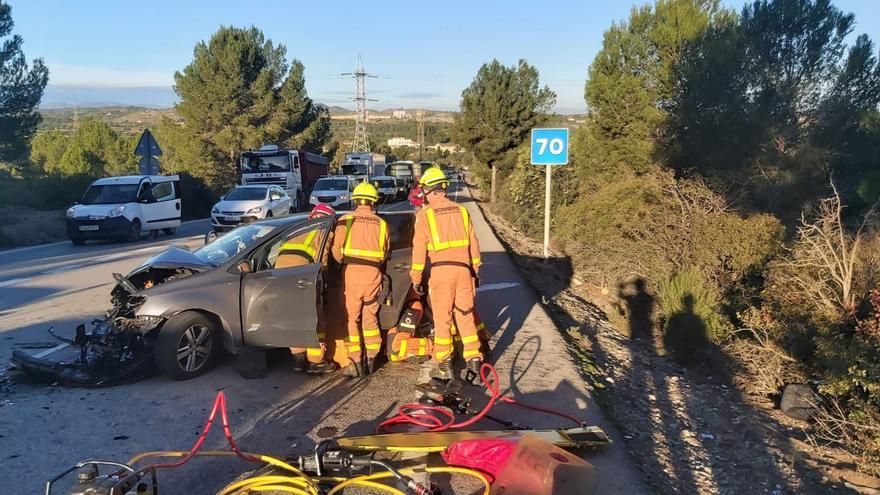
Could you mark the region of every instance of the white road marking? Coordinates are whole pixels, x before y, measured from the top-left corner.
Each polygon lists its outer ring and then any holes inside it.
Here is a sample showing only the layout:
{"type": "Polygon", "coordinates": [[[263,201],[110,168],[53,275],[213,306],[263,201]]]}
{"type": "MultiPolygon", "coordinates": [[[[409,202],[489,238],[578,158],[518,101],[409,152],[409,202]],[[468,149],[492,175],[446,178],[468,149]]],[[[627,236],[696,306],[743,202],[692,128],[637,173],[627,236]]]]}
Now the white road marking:
{"type": "Polygon", "coordinates": [[[43,273],[44,275],[61,273],[79,268],[88,265],[83,263],[81,264],[76,264],[64,266],[47,271],[43,273]]]}
{"type": "Polygon", "coordinates": [[[16,278],[7,280],[3,281],[0,281],[0,287],[5,287],[16,284],[17,283],[28,280],[28,278],[16,278]]]}
{"type": "Polygon", "coordinates": [[[519,286],[519,283],[509,282],[501,282],[497,283],[492,283],[482,284],[477,288],[477,292],[482,292],[496,290],[500,290],[507,289],[519,286]]]}
{"type": "Polygon", "coordinates": [[[51,348],[43,351],[33,356],[38,359],[43,358],[55,352],[63,349],[68,347],[70,345],[67,343],[63,343],[51,348]]]}

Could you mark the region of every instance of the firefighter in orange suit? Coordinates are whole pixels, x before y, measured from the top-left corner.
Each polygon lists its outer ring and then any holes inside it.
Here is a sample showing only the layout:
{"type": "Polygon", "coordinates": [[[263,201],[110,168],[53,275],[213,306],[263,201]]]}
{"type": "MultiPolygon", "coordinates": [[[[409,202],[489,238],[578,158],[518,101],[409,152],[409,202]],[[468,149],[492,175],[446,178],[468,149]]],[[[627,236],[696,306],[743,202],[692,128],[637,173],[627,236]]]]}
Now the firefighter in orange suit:
{"type": "MultiPolygon", "coordinates": [[[[320,345],[315,348],[290,348],[294,361],[294,370],[300,372],[305,371],[312,374],[329,373],[336,369],[336,364],[325,360],[326,346],[326,321],[323,301],[325,292],[319,288],[317,295],[317,334],[320,345]]],[[[314,263],[321,248],[321,237],[318,230],[312,230],[304,235],[289,239],[282,245],[275,263],[276,269],[302,265],[314,263]]],[[[309,220],[329,216],[335,216],[335,211],[329,205],[319,204],[310,212],[309,220]]],[[[329,250],[325,249],[322,254],[322,266],[326,269],[329,250]]],[[[332,245],[333,231],[331,231],[328,245],[332,245]]]]}
{"type": "Polygon", "coordinates": [[[460,333],[469,379],[473,380],[473,374],[478,375],[483,356],[480,350],[480,342],[474,318],[475,279],[478,274],[481,263],[479,246],[469,214],[464,207],[448,199],[445,192],[449,181],[441,169],[434,167],[425,171],[418,184],[425,190],[427,205],[417,212],[413,242],[411,280],[417,292],[423,292],[422,280],[426,262],[430,260],[431,273],[428,282],[428,295],[434,319],[434,358],[438,365],[436,377],[446,379],[453,379],[452,359],[453,339],[450,331],[454,321],[460,333]]]}
{"type": "Polygon", "coordinates": [[[356,186],[351,196],[358,206],[353,212],[340,217],[337,223],[332,251],[333,256],[342,266],[343,289],[347,318],[349,366],[344,370],[344,375],[353,377],[371,373],[382,343],[378,318],[380,293],[382,282],[382,267],[388,254],[389,236],[386,222],[372,211],[379,198],[376,188],[367,181],[356,186]],[[366,362],[362,362],[362,343],[365,350],[366,362]]]}

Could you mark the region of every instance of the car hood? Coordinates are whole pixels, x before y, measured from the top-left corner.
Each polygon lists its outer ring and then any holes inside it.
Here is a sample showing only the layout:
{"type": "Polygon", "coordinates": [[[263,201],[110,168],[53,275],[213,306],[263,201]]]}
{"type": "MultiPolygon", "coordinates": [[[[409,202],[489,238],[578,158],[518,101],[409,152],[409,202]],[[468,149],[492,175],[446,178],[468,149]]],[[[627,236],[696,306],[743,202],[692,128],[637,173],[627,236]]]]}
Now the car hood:
{"type": "Polygon", "coordinates": [[[73,205],[74,213],[74,217],[83,217],[94,216],[103,218],[106,217],[110,210],[111,210],[121,205],[119,204],[97,204],[93,205],[73,205]]]}
{"type": "Polygon", "coordinates": [[[214,267],[202,261],[198,258],[189,250],[173,246],[147,260],[133,271],[132,274],[137,273],[145,269],[152,268],[169,269],[186,268],[198,271],[204,271],[212,269],[214,267]]]}
{"type": "Polygon", "coordinates": [[[236,211],[247,212],[250,208],[261,207],[266,206],[267,202],[264,198],[263,200],[249,200],[227,201],[220,201],[214,206],[221,211],[236,211]]]}

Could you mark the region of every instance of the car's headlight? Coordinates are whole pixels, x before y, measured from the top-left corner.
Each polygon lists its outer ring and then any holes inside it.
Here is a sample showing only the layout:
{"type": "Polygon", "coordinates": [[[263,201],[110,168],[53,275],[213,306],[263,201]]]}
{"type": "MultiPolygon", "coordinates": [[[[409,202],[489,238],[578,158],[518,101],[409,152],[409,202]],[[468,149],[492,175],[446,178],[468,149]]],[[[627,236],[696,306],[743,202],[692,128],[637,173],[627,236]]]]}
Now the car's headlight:
{"type": "Polygon", "coordinates": [[[125,206],[117,206],[109,211],[107,215],[108,218],[115,218],[120,216],[123,215],[124,209],[125,211],[125,206]]]}
{"type": "Polygon", "coordinates": [[[215,206],[212,210],[212,214],[220,214],[220,212],[219,208],[215,206]]]}
{"type": "Polygon", "coordinates": [[[148,315],[139,315],[131,320],[131,325],[137,327],[141,330],[150,330],[156,327],[162,323],[165,318],[160,316],[148,315]]]}
{"type": "Polygon", "coordinates": [[[254,207],[256,208],[252,208],[246,212],[248,213],[246,214],[257,214],[261,212],[262,211],[262,207],[254,207]]]}
{"type": "Polygon", "coordinates": [[[349,195],[347,194],[341,194],[343,195],[339,195],[339,199],[343,200],[347,200],[349,199],[349,195]]]}
{"type": "Polygon", "coordinates": [[[67,209],[66,214],[66,218],[73,218],[75,215],[75,210],[72,206],[71,208],[67,209]]]}
{"type": "Polygon", "coordinates": [[[317,201],[317,199],[315,195],[310,195],[310,201],[317,201]]]}

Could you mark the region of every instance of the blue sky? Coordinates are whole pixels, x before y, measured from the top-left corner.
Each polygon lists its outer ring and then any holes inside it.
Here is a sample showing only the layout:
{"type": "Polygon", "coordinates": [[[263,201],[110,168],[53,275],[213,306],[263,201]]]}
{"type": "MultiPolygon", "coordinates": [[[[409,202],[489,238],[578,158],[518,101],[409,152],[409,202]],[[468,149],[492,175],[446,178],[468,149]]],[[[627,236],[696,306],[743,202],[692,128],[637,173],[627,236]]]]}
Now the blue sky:
{"type": "MultiPolygon", "coordinates": [[[[428,1],[330,1],[224,0],[208,1],[154,0],[147,2],[104,0],[10,0],[16,32],[24,37],[27,57],[43,57],[50,69],[50,85],[44,98],[44,105],[105,102],[170,106],[175,99],[170,87],[175,73],[191,61],[193,45],[208,38],[220,25],[257,26],[271,39],[288,47],[288,58],[298,58],[305,64],[308,93],[318,102],[351,107],[354,82],[338,74],[351,71],[360,52],[368,71],[380,77],[366,81],[368,97],[380,100],[371,104],[374,108],[403,107],[414,108],[457,109],[461,90],[467,86],[482,63],[496,58],[508,65],[523,57],[539,69],[543,81],[557,93],[557,112],[584,112],[583,90],[587,68],[601,44],[603,31],[615,20],[626,18],[631,7],[644,1],[599,0],[527,1],[512,0],[428,1]]],[[[880,4],[875,0],[834,0],[839,8],[856,13],[856,30],[880,39],[880,4]]],[[[725,0],[726,4],[739,8],[745,0],[725,0]]]]}

